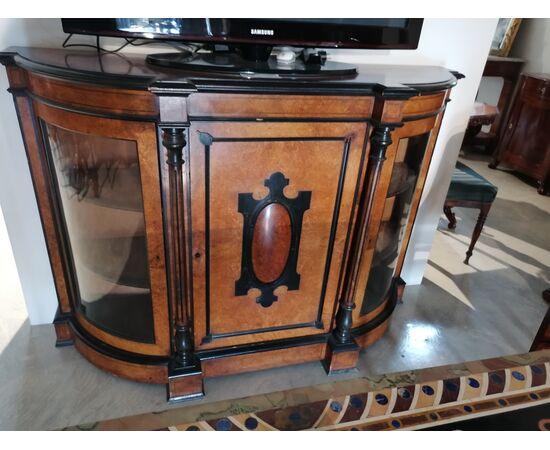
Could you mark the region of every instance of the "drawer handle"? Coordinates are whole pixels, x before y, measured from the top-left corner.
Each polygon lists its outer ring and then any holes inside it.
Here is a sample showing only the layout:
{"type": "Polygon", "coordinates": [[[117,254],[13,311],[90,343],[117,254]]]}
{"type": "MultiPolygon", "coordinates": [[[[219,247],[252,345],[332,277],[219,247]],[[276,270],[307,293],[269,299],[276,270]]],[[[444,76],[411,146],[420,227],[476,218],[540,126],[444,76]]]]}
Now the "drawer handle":
{"type": "Polygon", "coordinates": [[[546,86],[542,86],[538,88],[538,93],[540,96],[544,96],[546,91],[546,86]]]}

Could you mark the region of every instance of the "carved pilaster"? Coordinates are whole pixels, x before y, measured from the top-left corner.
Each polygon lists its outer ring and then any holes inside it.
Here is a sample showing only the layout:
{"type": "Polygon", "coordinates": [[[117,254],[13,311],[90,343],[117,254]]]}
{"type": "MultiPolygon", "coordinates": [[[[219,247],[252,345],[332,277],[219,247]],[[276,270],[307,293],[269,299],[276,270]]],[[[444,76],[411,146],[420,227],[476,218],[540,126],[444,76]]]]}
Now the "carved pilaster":
{"type": "Polygon", "coordinates": [[[171,258],[171,267],[173,271],[171,279],[171,292],[172,296],[174,332],[173,344],[177,359],[180,364],[185,365],[190,362],[192,347],[189,325],[189,309],[185,286],[185,278],[187,270],[187,261],[185,247],[185,234],[183,188],[183,149],[186,144],[185,128],[168,127],[162,129],[163,134],[162,139],[163,145],[167,151],[168,176],[169,180],[170,217],[169,226],[170,232],[168,237],[169,251],[171,258]]]}
{"type": "Polygon", "coordinates": [[[183,169],[184,163],[183,150],[187,144],[186,138],[187,128],[183,127],[162,127],[162,143],[166,151],[167,177],[167,209],[165,216],[167,235],[167,250],[169,261],[169,282],[170,302],[172,309],[172,325],[173,334],[172,338],[174,355],[169,368],[168,391],[168,401],[176,401],[195,397],[203,395],[202,382],[202,375],[199,362],[195,359],[192,335],[191,304],[190,285],[188,278],[185,219],[184,184],[184,174],[183,169]]]}
{"type": "Polygon", "coordinates": [[[352,315],[355,308],[354,300],[357,280],[361,258],[367,235],[376,189],[380,176],[387,148],[392,144],[391,133],[396,125],[381,124],[376,127],[371,135],[371,146],[366,178],[362,192],[355,226],[353,232],[350,248],[350,254],[347,262],[338,310],[335,321],[335,328],[329,342],[330,351],[325,366],[329,372],[334,372],[354,368],[360,347],[355,342],[351,334],[352,324],[352,315]],[[356,357],[350,357],[350,351],[356,357]],[[343,354],[347,354],[344,358],[343,354]]]}

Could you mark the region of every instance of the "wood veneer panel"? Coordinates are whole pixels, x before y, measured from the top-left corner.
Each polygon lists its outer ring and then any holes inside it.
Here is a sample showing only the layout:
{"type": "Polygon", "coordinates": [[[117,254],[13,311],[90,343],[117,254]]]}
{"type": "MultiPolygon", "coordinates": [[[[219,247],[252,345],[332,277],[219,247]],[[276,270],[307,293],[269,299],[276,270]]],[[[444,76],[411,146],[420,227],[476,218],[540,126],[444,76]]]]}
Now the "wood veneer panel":
{"type": "Polygon", "coordinates": [[[90,362],[101,369],[118,376],[132,380],[146,383],[157,384],[162,384],[167,382],[168,371],[167,366],[159,365],[148,365],[131,363],[113,358],[98,352],[90,347],[75,334],[74,341],[76,349],[90,362]]]}
{"type": "Polygon", "coordinates": [[[367,118],[371,116],[374,102],[374,97],[336,96],[330,96],[268,95],[204,94],[191,94],[188,99],[188,112],[190,116],[203,117],[214,117],[235,118],[239,117],[266,118],[274,117],[281,118],[303,117],[308,118],[324,117],[339,118],[367,118]]]}
{"type": "Polygon", "coordinates": [[[269,283],[274,281],[282,274],[287,263],[291,245],[291,219],[288,210],[280,204],[272,203],[264,208],[259,214],[253,230],[252,239],[252,268],[257,278],[262,282],[269,283]]]}
{"type": "Polygon", "coordinates": [[[304,346],[249,354],[216,359],[202,360],[201,366],[206,377],[210,377],[227,375],[270,368],[322,360],[325,355],[326,347],[325,343],[304,346]]]}
{"type": "Polygon", "coordinates": [[[333,352],[329,345],[327,351],[326,358],[324,363],[326,371],[330,374],[346,371],[353,369],[356,367],[359,356],[360,347],[358,347],[354,350],[338,352],[333,352]]]}
{"type": "Polygon", "coordinates": [[[10,88],[15,89],[22,88],[26,87],[27,83],[27,73],[25,70],[13,65],[6,66],[6,70],[10,87],[10,88]]]}
{"type": "Polygon", "coordinates": [[[327,332],[330,328],[346,238],[349,231],[354,197],[364,156],[363,144],[367,128],[365,123],[321,123],[299,122],[255,123],[195,122],[190,129],[191,150],[192,240],[195,325],[195,345],[201,348],[219,347],[327,332]],[[276,172],[281,172],[290,181],[283,191],[288,198],[296,198],[299,192],[311,192],[311,207],[304,212],[296,271],[300,276],[299,289],[287,290],[283,285],[275,291],[279,299],[268,307],[261,307],[254,299],[259,295],[257,289],[250,289],[247,295],[235,295],[235,282],[240,278],[243,246],[243,216],[238,209],[239,194],[251,193],[254,199],[263,199],[269,191],[263,182],[276,172]],[[216,139],[209,149],[199,140],[199,132],[208,133],[216,139]],[[323,327],[315,328],[319,310],[323,327]],[[219,337],[210,342],[204,339],[210,334],[219,337]]]}
{"type": "Polygon", "coordinates": [[[28,88],[31,93],[44,99],[72,108],[84,110],[135,116],[142,116],[147,118],[156,117],[158,113],[157,100],[155,96],[147,91],[131,90],[102,87],[83,83],[69,82],[32,73],[28,74],[28,88]]]}
{"type": "Polygon", "coordinates": [[[443,102],[446,97],[445,91],[434,95],[428,95],[424,96],[414,97],[406,102],[403,109],[403,117],[406,118],[409,116],[414,116],[432,113],[432,112],[436,112],[443,106],[443,102]]]}
{"type": "Polygon", "coordinates": [[[354,338],[359,346],[364,348],[369,346],[374,343],[384,335],[389,325],[391,317],[377,327],[371,331],[361,336],[354,338]]]}

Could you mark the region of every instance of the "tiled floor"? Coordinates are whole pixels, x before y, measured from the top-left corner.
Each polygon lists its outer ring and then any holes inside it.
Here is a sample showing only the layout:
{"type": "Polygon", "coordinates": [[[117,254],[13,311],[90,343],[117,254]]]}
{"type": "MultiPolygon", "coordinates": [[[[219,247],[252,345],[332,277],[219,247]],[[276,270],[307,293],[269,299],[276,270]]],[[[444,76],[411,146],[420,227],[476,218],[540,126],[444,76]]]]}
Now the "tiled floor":
{"type": "MultiPolygon", "coordinates": [[[[462,160],[499,187],[499,192],[468,267],[462,263],[477,214],[475,210],[457,209],[458,224],[456,232],[448,232],[443,216],[436,236],[425,278],[421,286],[410,286],[405,290],[404,303],[396,307],[389,333],[362,354],[357,372],[338,376],[331,379],[360,377],[525,352],[529,347],[547,307],[541,297],[541,292],[550,286],[550,198],[538,195],[535,189],[514,176],[502,171],[491,171],[486,163],[468,155],[462,160]]],[[[54,349],[54,332],[51,326],[30,327],[25,318],[24,305],[20,290],[16,287],[0,293],[0,429],[50,429],[166,409],[164,387],[140,384],[116,378],[97,369],[82,358],[73,347],[54,349]]],[[[327,382],[327,376],[319,363],[302,365],[205,380],[206,398],[195,402],[212,402],[327,382]]],[[[0,286],[14,286],[13,261],[1,259],[0,286]]],[[[3,256],[9,247],[5,230],[0,227],[0,244],[3,256]]]]}

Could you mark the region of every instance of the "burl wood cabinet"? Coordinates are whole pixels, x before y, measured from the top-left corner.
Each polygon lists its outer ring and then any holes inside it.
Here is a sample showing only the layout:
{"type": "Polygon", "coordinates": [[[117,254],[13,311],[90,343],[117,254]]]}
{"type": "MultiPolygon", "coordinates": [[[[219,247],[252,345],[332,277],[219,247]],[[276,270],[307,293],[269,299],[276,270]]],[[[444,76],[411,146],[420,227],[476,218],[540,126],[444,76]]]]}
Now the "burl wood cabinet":
{"type": "Polygon", "coordinates": [[[170,401],[203,395],[203,378],[310,361],[322,361],[328,373],[354,368],[360,350],[382,337],[403,287],[400,272],[444,110],[457,75],[439,67],[364,66],[353,79],[253,79],[202,75],[148,67],[142,58],[77,51],[18,48],[2,52],[26,148],[59,299],[59,309],[56,319],[57,345],[74,344],[80,353],[96,366],[119,376],[150,383],[167,383],[170,401]]]}

